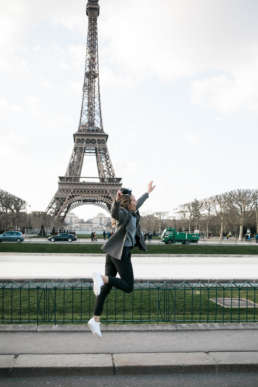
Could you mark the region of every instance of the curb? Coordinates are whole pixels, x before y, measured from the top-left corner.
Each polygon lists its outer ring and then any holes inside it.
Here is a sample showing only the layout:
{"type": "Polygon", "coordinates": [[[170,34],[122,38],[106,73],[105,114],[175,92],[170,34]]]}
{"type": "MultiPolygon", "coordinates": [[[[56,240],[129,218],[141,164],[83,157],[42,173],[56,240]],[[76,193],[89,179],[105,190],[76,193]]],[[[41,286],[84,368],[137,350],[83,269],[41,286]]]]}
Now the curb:
{"type": "Polygon", "coordinates": [[[114,354],[92,354],[32,355],[0,355],[0,376],[22,376],[63,375],[119,375],[152,374],[183,373],[206,372],[222,373],[226,371],[235,372],[243,372],[258,371],[258,352],[190,352],[188,353],[146,353],[114,354]]]}
{"type": "MultiPolygon", "coordinates": [[[[153,332],[186,331],[195,331],[228,330],[258,330],[258,323],[203,323],[181,324],[162,324],[127,324],[123,325],[117,324],[102,324],[102,332],[153,332]]],[[[86,322],[85,324],[71,325],[72,324],[62,325],[47,325],[25,324],[0,324],[0,332],[85,332],[89,332],[86,322]]]]}

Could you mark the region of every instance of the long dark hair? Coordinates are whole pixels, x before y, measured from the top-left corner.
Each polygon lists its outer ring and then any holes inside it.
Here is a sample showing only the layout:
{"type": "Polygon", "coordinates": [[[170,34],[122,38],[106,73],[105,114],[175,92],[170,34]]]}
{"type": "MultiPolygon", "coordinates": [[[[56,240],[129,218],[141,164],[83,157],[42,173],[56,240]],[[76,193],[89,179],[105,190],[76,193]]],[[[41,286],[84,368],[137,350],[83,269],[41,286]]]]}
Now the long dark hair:
{"type": "MultiPolygon", "coordinates": [[[[123,194],[120,199],[120,206],[128,210],[128,212],[130,207],[131,201],[131,195],[127,194],[123,194]]],[[[113,218],[111,218],[111,223],[112,227],[116,227],[117,225],[117,220],[113,218]]]]}
{"type": "Polygon", "coordinates": [[[127,194],[123,194],[120,199],[120,206],[126,208],[128,211],[131,203],[131,195],[127,194]]]}

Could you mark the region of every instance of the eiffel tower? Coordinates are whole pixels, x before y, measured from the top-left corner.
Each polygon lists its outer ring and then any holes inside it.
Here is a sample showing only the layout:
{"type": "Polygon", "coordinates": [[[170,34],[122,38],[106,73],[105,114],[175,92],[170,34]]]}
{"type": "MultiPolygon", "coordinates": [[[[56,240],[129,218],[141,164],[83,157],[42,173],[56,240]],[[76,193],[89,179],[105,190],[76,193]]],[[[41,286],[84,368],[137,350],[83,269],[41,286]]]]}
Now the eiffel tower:
{"type": "Polygon", "coordinates": [[[114,170],[108,150],[107,143],[108,135],[104,132],[102,118],[99,79],[98,41],[97,24],[97,19],[99,15],[99,0],[88,0],[86,8],[86,14],[88,17],[88,28],[85,72],[83,88],[83,94],[80,118],[78,130],[74,135],[74,145],[72,155],[66,171],[65,176],[59,177],[58,189],[52,200],[48,206],[46,212],[51,215],[64,219],[69,211],[79,206],[86,204],[91,204],[99,206],[109,211],[113,200],[118,189],[121,188],[121,178],[116,178],[114,170]],[[82,177],[81,174],[85,155],[96,157],[96,161],[98,173],[98,177],[82,177]]]}

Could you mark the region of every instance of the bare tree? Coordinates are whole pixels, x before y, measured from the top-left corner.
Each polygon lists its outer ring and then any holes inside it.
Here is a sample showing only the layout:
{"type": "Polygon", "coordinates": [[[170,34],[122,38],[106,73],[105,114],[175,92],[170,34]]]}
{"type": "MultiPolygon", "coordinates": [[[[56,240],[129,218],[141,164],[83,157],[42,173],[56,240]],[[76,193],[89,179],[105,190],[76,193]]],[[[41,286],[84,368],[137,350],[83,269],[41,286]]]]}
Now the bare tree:
{"type": "Polygon", "coordinates": [[[256,229],[256,233],[258,234],[258,190],[242,189],[238,189],[233,191],[227,192],[205,199],[198,201],[196,198],[193,202],[185,203],[175,210],[179,217],[177,220],[177,226],[185,230],[187,227],[190,233],[193,226],[197,229],[200,224],[200,230],[205,231],[206,236],[208,237],[210,232],[218,234],[221,240],[225,232],[232,231],[236,236],[237,234],[240,241],[243,237],[244,227],[248,225],[249,229],[256,229]]]}
{"type": "Polygon", "coordinates": [[[165,227],[165,220],[168,215],[168,212],[162,211],[164,212],[155,212],[154,215],[158,220],[159,222],[159,233],[161,233],[161,232],[165,227]]]}
{"type": "Polygon", "coordinates": [[[198,201],[196,198],[194,201],[190,203],[191,207],[191,211],[192,217],[193,222],[194,230],[199,230],[200,228],[201,208],[202,210],[203,203],[202,201],[198,201]]]}
{"type": "Polygon", "coordinates": [[[211,205],[212,207],[217,216],[219,217],[220,221],[220,230],[219,237],[221,241],[223,239],[225,223],[225,219],[226,211],[229,205],[229,197],[228,193],[222,193],[224,194],[217,195],[211,198],[210,197],[211,205]]]}
{"type": "Polygon", "coordinates": [[[159,230],[159,219],[153,214],[148,214],[150,215],[141,216],[141,227],[144,232],[151,232],[153,233],[159,230]]]}
{"type": "Polygon", "coordinates": [[[17,213],[25,209],[26,207],[26,202],[22,199],[11,194],[5,191],[1,190],[0,191],[0,211],[3,213],[9,213],[9,212],[13,213],[17,213]]]}
{"type": "Polygon", "coordinates": [[[26,207],[26,202],[22,199],[7,192],[3,190],[0,190],[0,226],[1,232],[11,227],[17,229],[24,220],[26,213],[22,212],[26,207]]]}
{"type": "Polygon", "coordinates": [[[238,215],[239,223],[239,238],[240,242],[243,238],[243,230],[245,223],[246,217],[253,207],[254,205],[254,191],[253,191],[249,189],[238,189],[229,192],[228,195],[230,199],[230,204],[236,211],[238,215]]]}
{"type": "Polygon", "coordinates": [[[256,227],[256,234],[258,234],[258,190],[254,190],[253,193],[253,206],[255,210],[256,227]]]}
{"type": "Polygon", "coordinates": [[[177,215],[178,214],[182,216],[183,216],[184,224],[184,229],[186,229],[187,228],[189,232],[191,232],[192,224],[192,207],[191,203],[186,203],[182,205],[181,205],[177,211],[177,215]]]}
{"type": "Polygon", "coordinates": [[[209,228],[211,216],[212,210],[212,202],[211,198],[207,198],[209,199],[205,199],[202,201],[202,205],[203,215],[205,219],[205,223],[206,225],[205,230],[207,240],[209,237],[209,228]]]}

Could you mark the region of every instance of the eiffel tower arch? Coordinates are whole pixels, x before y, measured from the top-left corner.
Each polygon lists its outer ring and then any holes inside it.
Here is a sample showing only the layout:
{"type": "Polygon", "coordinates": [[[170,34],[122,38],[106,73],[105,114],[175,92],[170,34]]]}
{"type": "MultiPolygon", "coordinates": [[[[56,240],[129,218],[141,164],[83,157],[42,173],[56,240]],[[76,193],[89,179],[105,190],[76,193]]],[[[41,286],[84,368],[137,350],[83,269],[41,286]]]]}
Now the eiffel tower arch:
{"type": "Polygon", "coordinates": [[[64,176],[59,177],[58,189],[48,206],[46,212],[56,217],[60,217],[64,219],[69,211],[79,206],[86,204],[91,204],[99,206],[106,210],[110,211],[112,202],[118,189],[121,188],[121,178],[117,178],[112,164],[107,145],[108,135],[104,132],[102,119],[101,104],[99,81],[98,37],[97,26],[97,21],[100,9],[98,0],[88,0],[86,8],[86,14],[88,17],[88,27],[85,68],[82,103],[78,130],[74,135],[74,145],[71,157],[66,172],[64,176]],[[82,168],[85,160],[85,156],[91,156],[95,157],[97,166],[98,176],[81,176],[82,172],[82,168]]]}

